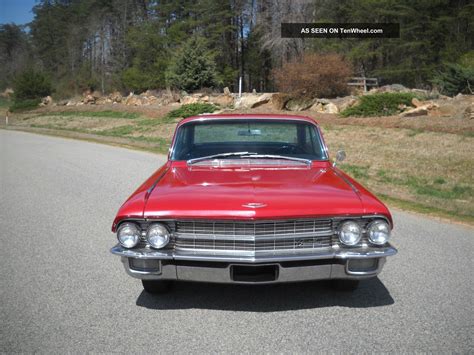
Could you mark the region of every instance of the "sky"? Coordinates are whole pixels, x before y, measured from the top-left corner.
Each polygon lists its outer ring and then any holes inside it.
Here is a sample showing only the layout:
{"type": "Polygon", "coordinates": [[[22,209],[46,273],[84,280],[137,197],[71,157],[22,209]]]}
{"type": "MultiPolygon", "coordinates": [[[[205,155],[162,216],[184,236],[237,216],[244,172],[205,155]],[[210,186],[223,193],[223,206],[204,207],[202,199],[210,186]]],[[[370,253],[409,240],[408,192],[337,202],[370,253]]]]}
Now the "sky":
{"type": "Polygon", "coordinates": [[[35,0],[0,0],[0,24],[5,23],[14,23],[18,25],[22,25],[32,21],[33,17],[32,9],[35,4],[35,0]]]}

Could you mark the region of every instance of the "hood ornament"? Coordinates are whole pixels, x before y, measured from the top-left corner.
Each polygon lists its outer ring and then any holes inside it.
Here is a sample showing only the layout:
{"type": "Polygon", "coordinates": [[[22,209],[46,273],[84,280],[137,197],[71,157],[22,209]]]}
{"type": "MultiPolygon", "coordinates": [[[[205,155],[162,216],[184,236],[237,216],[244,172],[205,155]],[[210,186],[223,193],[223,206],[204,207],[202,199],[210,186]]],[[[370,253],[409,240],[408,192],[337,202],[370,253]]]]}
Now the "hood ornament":
{"type": "Polygon", "coordinates": [[[261,208],[267,206],[267,204],[263,203],[246,203],[248,204],[244,204],[241,206],[254,209],[259,208],[261,208]]]}

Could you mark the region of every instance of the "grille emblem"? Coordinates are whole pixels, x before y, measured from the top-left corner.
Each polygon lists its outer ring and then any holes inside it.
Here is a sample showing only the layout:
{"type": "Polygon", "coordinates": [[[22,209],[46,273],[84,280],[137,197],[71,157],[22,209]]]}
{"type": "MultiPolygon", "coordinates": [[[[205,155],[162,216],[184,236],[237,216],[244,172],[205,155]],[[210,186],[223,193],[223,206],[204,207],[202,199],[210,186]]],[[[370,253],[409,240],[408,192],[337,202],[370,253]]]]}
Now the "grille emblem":
{"type": "Polygon", "coordinates": [[[257,208],[261,208],[267,206],[267,204],[263,203],[249,203],[241,205],[244,207],[256,209],[257,208]]]}

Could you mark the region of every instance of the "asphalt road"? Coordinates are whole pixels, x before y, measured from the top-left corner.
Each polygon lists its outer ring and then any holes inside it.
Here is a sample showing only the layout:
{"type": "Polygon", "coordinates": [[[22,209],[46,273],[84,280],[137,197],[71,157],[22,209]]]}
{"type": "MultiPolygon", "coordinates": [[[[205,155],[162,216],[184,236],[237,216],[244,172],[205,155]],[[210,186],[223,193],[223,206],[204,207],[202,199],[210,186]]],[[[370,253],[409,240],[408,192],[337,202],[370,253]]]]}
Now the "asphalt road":
{"type": "Polygon", "coordinates": [[[474,229],[400,212],[394,212],[396,228],[392,239],[400,253],[388,261],[380,278],[363,282],[359,290],[352,294],[331,291],[324,282],[301,284],[249,287],[230,285],[178,284],[172,293],[162,296],[151,296],[143,292],[140,281],[127,277],[118,258],[108,252],[116,240],[110,229],[116,210],[129,194],[163,162],[163,157],[99,144],[0,130],[0,288],[0,352],[189,352],[382,352],[474,352],[473,270],[474,229]]]}

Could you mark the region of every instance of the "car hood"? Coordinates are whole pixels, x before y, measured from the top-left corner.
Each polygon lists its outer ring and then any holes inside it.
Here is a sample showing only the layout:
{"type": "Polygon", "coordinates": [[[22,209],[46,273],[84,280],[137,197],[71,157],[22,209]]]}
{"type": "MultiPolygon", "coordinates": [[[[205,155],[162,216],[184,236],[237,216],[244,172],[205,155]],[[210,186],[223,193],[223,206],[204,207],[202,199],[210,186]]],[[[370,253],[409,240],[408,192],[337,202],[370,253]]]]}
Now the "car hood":
{"type": "Polygon", "coordinates": [[[168,169],[148,196],[144,210],[144,218],[183,218],[246,219],[329,216],[367,213],[360,191],[342,175],[328,165],[327,167],[279,168],[254,168],[216,169],[204,167],[175,166],[168,169]]]}

